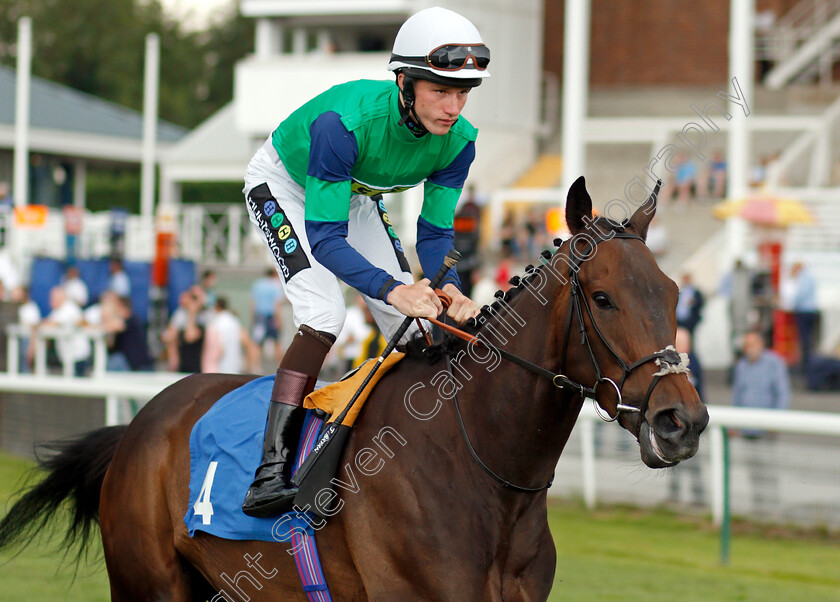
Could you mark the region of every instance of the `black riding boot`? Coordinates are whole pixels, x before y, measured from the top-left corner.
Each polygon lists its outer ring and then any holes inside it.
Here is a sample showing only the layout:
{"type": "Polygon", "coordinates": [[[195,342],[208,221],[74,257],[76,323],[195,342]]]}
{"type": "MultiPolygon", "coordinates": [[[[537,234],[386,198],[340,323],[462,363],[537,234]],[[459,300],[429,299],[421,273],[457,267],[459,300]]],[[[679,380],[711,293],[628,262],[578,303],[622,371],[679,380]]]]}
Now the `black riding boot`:
{"type": "Polygon", "coordinates": [[[280,368],[277,373],[268,413],[261,464],[256,472],[256,477],[246,495],[242,510],[247,515],[260,518],[275,516],[291,510],[297,490],[290,483],[292,466],[294,462],[305,412],[301,406],[304,398],[314,387],[315,379],[302,373],[280,368]]]}

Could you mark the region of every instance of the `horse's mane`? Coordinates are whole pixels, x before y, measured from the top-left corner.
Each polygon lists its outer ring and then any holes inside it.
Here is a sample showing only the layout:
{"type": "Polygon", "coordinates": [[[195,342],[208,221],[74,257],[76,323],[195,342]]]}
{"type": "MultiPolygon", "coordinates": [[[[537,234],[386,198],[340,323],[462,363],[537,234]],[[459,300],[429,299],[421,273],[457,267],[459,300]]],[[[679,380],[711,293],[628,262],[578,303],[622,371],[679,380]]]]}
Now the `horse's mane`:
{"type": "MultiPolygon", "coordinates": [[[[462,329],[469,334],[476,335],[480,333],[484,325],[490,323],[492,318],[502,307],[502,302],[512,308],[516,308],[516,301],[529,282],[538,276],[546,264],[541,262],[539,266],[527,265],[522,276],[516,275],[510,278],[509,282],[512,286],[507,291],[497,290],[494,296],[496,301],[490,305],[482,306],[479,318],[471,318],[462,329]]],[[[456,353],[465,344],[462,340],[446,332],[441,342],[430,346],[421,332],[416,332],[414,337],[406,344],[405,351],[408,357],[425,360],[431,363],[435,363],[445,355],[456,353]]],[[[624,232],[629,221],[618,223],[603,216],[598,216],[593,220],[591,225],[596,226],[604,232],[624,232]]],[[[549,262],[556,251],[546,249],[541,252],[540,257],[544,262],[549,262]]],[[[567,241],[561,238],[555,238],[554,245],[558,250],[567,241]]]]}

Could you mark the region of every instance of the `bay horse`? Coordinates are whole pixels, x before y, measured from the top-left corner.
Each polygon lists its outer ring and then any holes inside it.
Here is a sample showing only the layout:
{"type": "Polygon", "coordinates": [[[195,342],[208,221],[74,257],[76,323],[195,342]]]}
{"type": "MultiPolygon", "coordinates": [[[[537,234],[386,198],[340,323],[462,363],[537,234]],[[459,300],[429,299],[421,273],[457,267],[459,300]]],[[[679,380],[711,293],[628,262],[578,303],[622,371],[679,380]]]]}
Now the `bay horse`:
{"type": "MultiPolygon", "coordinates": [[[[461,346],[458,355],[436,363],[410,357],[398,363],[376,386],[353,430],[337,477],[354,485],[339,491],[335,513],[316,534],[327,582],[336,600],[546,600],[553,582],[556,554],[547,520],[546,489],[587,394],[638,439],[642,462],[653,468],[671,466],[693,455],[709,418],[705,407],[668,347],[675,342],[677,287],[659,268],[643,240],[655,210],[655,194],[621,225],[591,215],[591,202],[582,177],[570,189],[565,211],[572,237],[534,268],[492,308],[486,308],[471,332],[486,342],[461,346]],[[374,449],[373,441],[381,445],[376,464],[361,451],[374,449]]],[[[288,543],[226,540],[198,532],[191,539],[183,521],[189,497],[190,431],[217,399],[255,377],[199,373],[173,384],[150,401],[127,426],[99,429],[65,444],[59,453],[46,461],[47,477],[16,503],[0,526],[0,548],[48,522],[66,497],[74,510],[67,538],[85,537],[98,519],[113,601],[224,600],[234,582],[243,600],[305,600],[288,543]]]]}

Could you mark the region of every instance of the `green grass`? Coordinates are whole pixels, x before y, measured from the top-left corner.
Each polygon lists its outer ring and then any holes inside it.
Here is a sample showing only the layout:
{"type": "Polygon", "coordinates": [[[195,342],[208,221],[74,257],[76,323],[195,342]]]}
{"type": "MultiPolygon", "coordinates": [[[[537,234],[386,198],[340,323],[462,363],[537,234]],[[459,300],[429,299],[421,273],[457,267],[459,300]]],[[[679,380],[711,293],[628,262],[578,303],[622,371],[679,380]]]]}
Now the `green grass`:
{"type": "MultiPolygon", "coordinates": [[[[548,518],[557,543],[558,563],[551,600],[722,600],[802,600],[815,601],[840,599],[840,537],[779,530],[769,530],[742,523],[734,526],[729,566],[720,566],[720,538],[707,519],[681,517],[668,512],[617,508],[588,512],[577,503],[565,502],[551,505],[548,518]]],[[[12,602],[64,601],[71,602],[108,601],[108,584],[98,538],[89,563],[81,566],[74,580],[75,566],[42,537],[18,555],[0,551],[0,600],[12,602]]],[[[0,453],[0,511],[4,512],[30,463],[0,453]]]]}

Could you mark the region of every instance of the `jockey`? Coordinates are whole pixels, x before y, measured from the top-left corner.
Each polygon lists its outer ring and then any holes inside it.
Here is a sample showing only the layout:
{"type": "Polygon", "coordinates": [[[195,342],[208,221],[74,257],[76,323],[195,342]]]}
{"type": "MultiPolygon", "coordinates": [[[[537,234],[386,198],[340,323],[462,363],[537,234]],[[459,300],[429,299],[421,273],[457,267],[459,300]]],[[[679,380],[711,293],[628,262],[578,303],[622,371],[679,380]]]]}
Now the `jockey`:
{"type": "MultiPolygon", "coordinates": [[[[335,86],[304,104],[281,123],[252,158],[246,171],[244,192],[250,219],[271,251],[298,329],[277,370],[268,413],[261,464],[243,502],[243,512],[256,517],[273,516],[292,509],[295,490],[289,481],[303,419],[302,399],[312,390],[323,362],[345,319],[345,304],[338,278],[360,291],[384,335],[390,340],[405,317],[436,317],[443,307],[426,279],[414,282],[399,239],[390,224],[384,202],[371,197],[424,184],[424,199],[418,223],[416,249],[424,274],[435,274],[453,245],[455,208],[475,154],[476,129],[460,115],[471,89],[487,77],[490,54],[474,24],[455,12],[435,7],[418,12],[402,25],[396,37],[388,69],[396,74],[396,86],[386,81],[358,80],[335,86]]],[[[456,270],[451,269],[441,287],[453,300],[446,314],[460,324],[479,314],[475,303],[461,293],[456,270]]]]}

